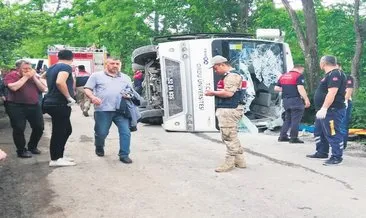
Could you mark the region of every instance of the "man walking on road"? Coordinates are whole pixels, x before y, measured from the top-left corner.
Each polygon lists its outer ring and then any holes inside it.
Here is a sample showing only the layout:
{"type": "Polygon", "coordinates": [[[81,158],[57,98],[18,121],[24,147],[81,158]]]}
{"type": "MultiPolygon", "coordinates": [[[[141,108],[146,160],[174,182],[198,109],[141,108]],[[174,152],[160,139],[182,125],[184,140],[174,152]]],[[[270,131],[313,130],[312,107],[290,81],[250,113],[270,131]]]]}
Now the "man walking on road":
{"type": "Polygon", "coordinates": [[[304,67],[300,65],[295,65],[293,69],[287,73],[283,74],[278,81],[275,87],[275,91],[282,92],[283,106],[285,110],[285,118],[284,123],[281,129],[280,135],[278,141],[282,142],[299,143],[305,143],[298,138],[298,128],[304,113],[304,109],[310,107],[310,102],[304,87],[304,77],[302,74],[304,70],[304,67]],[[287,133],[290,128],[290,139],[287,133]]]}
{"type": "Polygon", "coordinates": [[[83,65],[79,65],[78,67],[78,71],[76,75],[76,96],[77,101],[79,104],[84,116],[88,117],[89,116],[88,112],[90,108],[90,104],[91,104],[90,100],[85,94],[84,87],[86,83],[90,76],[90,75],[87,71],[86,73],[85,66],[83,65]]]}
{"type": "Polygon", "coordinates": [[[61,50],[58,54],[58,63],[50,67],[47,71],[46,75],[48,88],[49,90],[43,101],[43,106],[44,112],[49,114],[52,119],[52,133],[50,143],[50,151],[51,159],[49,166],[53,167],[64,166],[71,166],[75,165],[74,160],[64,156],[64,150],[67,141],[72,132],[72,127],[70,119],[71,111],[71,106],[75,104],[73,86],[74,82],[72,72],[73,53],[69,50],[61,50]]]}
{"type": "Polygon", "coordinates": [[[96,155],[101,157],[105,154],[104,152],[105,140],[109,132],[112,122],[117,126],[119,133],[119,158],[121,162],[128,164],[132,163],[132,161],[129,157],[130,151],[130,147],[131,135],[129,127],[129,119],[116,111],[119,99],[122,97],[122,93],[128,86],[132,87],[131,79],[125,74],[120,72],[121,63],[118,58],[108,57],[106,64],[106,68],[104,72],[97,72],[92,74],[84,87],[86,95],[90,98],[95,107],[94,117],[95,121],[94,132],[95,130],[95,151],[96,155]]]}
{"type": "Polygon", "coordinates": [[[23,158],[28,158],[32,157],[32,154],[40,154],[41,152],[37,147],[44,130],[44,123],[41,108],[39,102],[39,95],[46,90],[46,86],[40,80],[36,75],[35,70],[31,68],[31,63],[24,60],[21,60],[16,62],[17,71],[14,71],[6,75],[4,82],[8,89],[7,103],[6,110],[10,119],[11,125],[13,129],[13,139],[17,149],[17,156],[23,158]],[[28,151],[25,147],[26,143],[24,133],[26,126],[26,121],[28,121],[32,129],[32,132],[28,144],[28,151]]]}
{"type": "Polygon", "coordinates": [[[217,83],[217,91],[207,90],[205,93],[206,96],[216,96],[216,116],[217,116],[221,134],[223,142],[226,144],[227,149],[226,160],[222,165],[215,169],[216,172],[225,172],[235,168],[233,167],[245,168],[246,164],[244,159],[243,152],[238,136],[238,123],[244,113],[242,82],[243,81],[242,76],[235,72],[225,57],[218,55],[211,59],[212,67],[216,73],[222,76],[221,80],[217,83]]]}
{"type": "Polygon", "coordinates": [[[338,69],[336,58],[333,56],[323,56],[320,61],[320,68],[325,71],[325,77],[320,82],[314,96],[314,102],[316,110],[315,132],[314,133],[316,145],[316,153],[306,156],[310,158],[328,158],[329,146],[332,148],[332,155],[323,165],[337,165],[341,163],[343,159],[342,157],[343,153],[343,128],[342,123],[346,114],[345,104],[346,75],[338,69]]]}

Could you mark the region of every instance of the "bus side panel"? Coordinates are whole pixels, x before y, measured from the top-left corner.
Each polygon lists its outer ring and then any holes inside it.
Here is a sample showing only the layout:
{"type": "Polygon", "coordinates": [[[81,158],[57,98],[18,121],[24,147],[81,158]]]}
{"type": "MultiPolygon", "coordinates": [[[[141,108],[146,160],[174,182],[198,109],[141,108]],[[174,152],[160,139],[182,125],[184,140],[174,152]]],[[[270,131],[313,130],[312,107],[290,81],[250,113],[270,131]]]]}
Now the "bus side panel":
{"type": "Polygon", "coordinates": [[[210,68],[210,61],[212,57],[212,52],[211,45],[212,39],[206,39],[204,40],[200,40],[190,41],[191,55],[190,59],[191,61],[191,81],[193,113],[194,127],[194,132],[207,131],[218,131],[215,127],[215,102],[214,97],[204,95],[205,91],[208,89],[214,90],[214,73],[212,68],[210,68]]]}

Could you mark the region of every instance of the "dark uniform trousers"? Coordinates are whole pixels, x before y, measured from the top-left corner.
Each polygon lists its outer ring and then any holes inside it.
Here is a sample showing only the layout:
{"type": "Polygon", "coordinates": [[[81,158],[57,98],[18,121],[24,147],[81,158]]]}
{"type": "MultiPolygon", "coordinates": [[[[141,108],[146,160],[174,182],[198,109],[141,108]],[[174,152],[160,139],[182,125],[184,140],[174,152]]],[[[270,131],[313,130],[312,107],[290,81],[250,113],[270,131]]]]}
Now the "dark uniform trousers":
{"type": "Polygon", "coordinates": [[[17,148],[17,152],[19,153],[23,152],[26,148],[25,149],[26,142],[24,133],[26,126],[26,121],[28,121],[32,129],[32,130],[28,144],[28,149],[33,149],[37,148],[39,142],[43,134],[44,127],[43,114],[42,116],[41,106],[38,104],[33,105],[27,104],[21,104],[8,102],[6,108],[11,124],[13,131],[13,139],[15,144],[17,148]]]}
{"type": "Polygon", "coordinates": [[[343,123],[346,113],[346,109],[329,108],[326,115],[325,119],[316,119],[315,124],[315,129],[314,133],[317,153],[324,154],[328,155],[330,146],[332,149],[332,156],[337,157],[342,157],[343,153],[343,144],[344,136],[343,123]]]}
{"type": "Polygon", "coordinates": [[[346,148],[347,147],[348,137],[349,126],[351,118],[351,116],[353,105],[351,100],[348,100],[348,106],[346,110],[346,113],[345,118],[343,123],[344,127],[343,132],[344,130],[344,148],[346,148]]]}
{"type": "Polygon", "coordinates": [[[289,129],[291,129],[290,134],[290,138],[297,138],[298,136],[298,131],[299,125],[303,116],[305,108],[304,109],[304,104],[301,98],[299,97],[294,97],[292,98],[285,98],[283,99],[283,103],[285,111],[285,117],[283,125],[281,129],[280,137],[282,138],[286,138],[288,137],[287,133],[289,129]]]}

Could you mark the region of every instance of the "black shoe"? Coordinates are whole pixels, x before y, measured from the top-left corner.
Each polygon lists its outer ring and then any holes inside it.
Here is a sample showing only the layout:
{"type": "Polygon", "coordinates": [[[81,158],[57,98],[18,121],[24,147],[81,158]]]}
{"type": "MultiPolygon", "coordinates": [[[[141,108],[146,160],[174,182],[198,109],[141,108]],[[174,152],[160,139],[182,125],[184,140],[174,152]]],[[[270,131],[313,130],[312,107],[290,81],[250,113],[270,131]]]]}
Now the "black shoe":
{"type": "Polygon", "coordinates": [[[131,132],[137,131],[137,127],[136,126],[132,126],[129,128],[131,132]]]}
{"type": "Polygon", "coordinates": [[[327,166],[331,166],[340,165],[343,160],[343,158],[339,157],[333,157],[332,155],[332,157],[324,162],[323,165],[327,166]]]}
{"type": "Polygon", "coordinates": [[[104,156],[104,149],[102,148],[96,148],[95,152],[97,156],[102,157],[104,156]]]}
{"type": "Polygon", "coordinates": [[[37,154],[37,155],[41,154],[41,151],[37,148],[33,148],[31,149],[27,149],[33,154],[37,154]]]}
{"type": "Polygon", "coordinates": [[[31,152],[27,151],[29,150],[25,150],[21,152],[17,152],[18,157],[23,158],[31,158],[32,156],[31,152]]]}
{"type": "Polygon", "coordinates": [[[289,142],[290,140],[290,138],[286,137],[279,137],[278,140],[278,142],[289,142]]]}
{"type": "Polygon", "coordinates": [[[305,142],[303,141],[298,138],[291,138],[289,141],[289,143],[297,144],[301,144],[305,142]]]}
{"type": "Polygon", "coordinates": [[[311,155],[307,155],[305,156],[309,158],[313,158],[324,159],[329,157],[327,156],[329,155],[325,154],[316,153],[311,155]]]}
{"type": "Polygon", "coordinates": [[[132,160],[128,157],[120,157],[120,159],[119,157],[120,161],[126,164],[131,164],[132,162],[132,160]]]}

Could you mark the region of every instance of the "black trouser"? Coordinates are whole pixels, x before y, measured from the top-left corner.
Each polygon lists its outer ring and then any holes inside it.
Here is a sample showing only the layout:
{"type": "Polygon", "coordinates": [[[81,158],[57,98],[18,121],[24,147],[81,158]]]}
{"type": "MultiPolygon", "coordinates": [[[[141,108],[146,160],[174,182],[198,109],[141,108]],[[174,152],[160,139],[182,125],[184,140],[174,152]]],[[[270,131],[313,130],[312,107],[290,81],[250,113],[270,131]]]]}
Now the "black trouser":
{"type": "Polygon", "coordinates": [[[17,149],[18,154],[25,151],[26,140],[25,139],[24,133],[26,126],[26,121],[28,121],[32,129],[31,135],[28,144],[28,149],[32,149],[37,148],[39,141],[43,134],[44,127],[44,123],[41,108],[39,104],[34,105],[24,104],[18,104],[7,101],[6,110],[10,119],[11,124],[13,131],[13,139],[17,149]]]}
{"type": "Polygon", "coordinates": [[[294,97],[296,98],[291,98],[283,99],[284,106],[285,110],[285,119],[283,125],[281,129],[280,137],[282,138],[286,138],[288,137],[287,133],[289,129],[291,129],[290,134],[290,138],[297,138],[298,136],[298,130],[302,117],[304,113],[304,106],[303,102],[300,97],[294,97]]]}
{"type": "Polygon", "coordinates": [[[56,160],[63,157],[65,145],[68,139],[72,132],[72,128],[70,120],[71,110],[71,108],[65,105],[66,106],[52,106],[46,107],[44,108],[44,112],[49,114],[51,116],[52,120],[52,133],[50,143],[50,152],[51,160],[56,160]]]}

